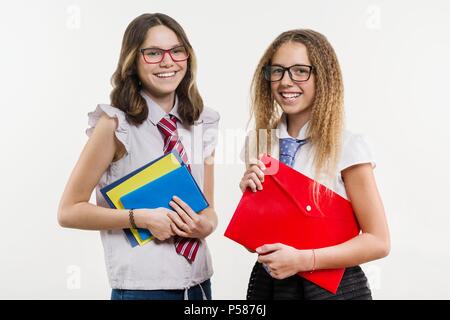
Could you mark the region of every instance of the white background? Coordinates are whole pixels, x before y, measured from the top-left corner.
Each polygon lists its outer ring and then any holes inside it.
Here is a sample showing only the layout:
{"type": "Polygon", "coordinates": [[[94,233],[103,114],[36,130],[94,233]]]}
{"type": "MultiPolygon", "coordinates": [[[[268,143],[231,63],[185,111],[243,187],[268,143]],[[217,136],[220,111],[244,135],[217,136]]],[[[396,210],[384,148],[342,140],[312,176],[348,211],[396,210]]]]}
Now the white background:
{"type": "MultiPolygon", "coordinates": [[[[336,50],[343,71],[346,93],[347,129],[367,135],[377,162],[376,177],[388,217],[392,238],[392,251],[387,258],[364,265],[376,299],[450,299],[450,263],[449,165],[450,142],[448,88],[450,69],[450,45],[448,40],[450,1],[300,1],[127,1],[3,1],[0,6],[1,168],[0,299],[108,299],[110,294],[103,257],[103,252],[98,232],[61,229],[56,222],[56,210],[64,186],[86,140],[87,114],[99,103],[109,103],[109,81],[118,61],[120,45],[125,28],[134,17],[147,12],[163,12],[175,18],[185,29],[198,56],[198,84],[206,104],[221,113],[220,132],[245,129],[248,118],[250,81],[257,62],[270,42],[282,31],[295,28],[312,28],[326,35],[336,50]]],[[[208,240],[214,263],[213,294],[214,299],[244,299],[250,271],[256,257],[222,235],[240,197],[238,185],[243,169],[236,153],[243,141],[236,141],[236,147],[224,150],[225,143],[219,143],[216,171],[216,206],[219,217],[219,228],[208,240]]]]}

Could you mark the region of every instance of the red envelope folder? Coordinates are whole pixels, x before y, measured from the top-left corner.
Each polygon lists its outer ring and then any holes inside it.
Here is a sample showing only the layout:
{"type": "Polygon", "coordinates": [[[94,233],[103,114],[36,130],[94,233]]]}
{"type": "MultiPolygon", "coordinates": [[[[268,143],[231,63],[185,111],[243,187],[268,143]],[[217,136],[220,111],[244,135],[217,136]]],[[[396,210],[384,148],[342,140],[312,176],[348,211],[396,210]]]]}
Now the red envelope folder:
{"type": "MultiPolygon", "coordinates": [[[[225,232],[225,236],[252,250],[254,250],[264,244],[281,243],[300,249],[316,249],[340,244],[358,235],[360,228],[356,219],[350,202],[321,184],[319,190],[320,197],[317,207],[313,200],[312,187],[314,180],[266,155],[262,159],[267,168],[262,190],[255,193],[248,189],[244,193],[225,232]]],[[[298,274],[306,279],[335,294],[346,269],[335,269],[317,270],[313,272],[302,272],[298,274]]]]}

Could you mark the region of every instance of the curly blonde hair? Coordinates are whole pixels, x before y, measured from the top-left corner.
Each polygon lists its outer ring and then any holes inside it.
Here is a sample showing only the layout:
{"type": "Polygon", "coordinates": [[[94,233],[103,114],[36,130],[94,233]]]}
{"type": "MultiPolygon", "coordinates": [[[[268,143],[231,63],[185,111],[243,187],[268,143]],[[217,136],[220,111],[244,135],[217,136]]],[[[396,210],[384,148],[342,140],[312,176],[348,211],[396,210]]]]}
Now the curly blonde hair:
{"type": "Polygon", "coordinates": [[[333,178],[340,154],[344,116],[344,106],[343,81],[337,57],[334,50],[326,37],[316,31],[305,29],[297,29],[283,32],[271,43],[260,60],[253,78],[251,88],[251,112],[254,117],[257,132],[262,129],[268,130],[268,147],[270,152],[270,140],[273,136],[271,132],[279,123],[282,110],[272,96],[270,83],[264,77],[263,67],[271,64],[271,59],[279,48],[284,44],[290,42],[298,42],[306,46],[310,62],[314,66],[315,96],[312,103],[308,135],[313,148],[315,176],[316,180],[321,181],[333,178]]]}

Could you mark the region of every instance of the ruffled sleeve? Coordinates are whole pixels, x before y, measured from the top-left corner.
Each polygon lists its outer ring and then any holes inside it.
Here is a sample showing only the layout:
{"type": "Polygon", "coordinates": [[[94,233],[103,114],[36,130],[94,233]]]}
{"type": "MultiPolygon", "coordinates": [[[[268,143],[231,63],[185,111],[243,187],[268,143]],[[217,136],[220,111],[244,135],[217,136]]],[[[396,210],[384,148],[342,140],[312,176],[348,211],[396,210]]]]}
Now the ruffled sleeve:
{"type": "Polygon", "coordinates": [[[360,134],[354,134],[348,132],[344,133],[343,146],[341,160],[338,166],[339,172],[351,166],[359,164],[367,163],[371,164],[372,168],[376,168],[376,164],[371,151],[369,144],[366,139],[366,137],[360,134]]]}
{"type": "Polygon", "coordinates": [[[104,104],[99,104],[93,112],[88,113],[88,128],[85,133],[90,137],[95,127],[103,113],[112,118],[117,118],[117,127],[115,131],[115,135],[119,141],[123,144],[128,154],[130,152],[129,135],[129,124],[126,119],[124,112],[117,108],[104,104]]]}
{"type": "Polygon", "coordinates": [[[211,155],[215,149],[217,145],[218,139],[218,128],[220,117],[218,112],[210,108],[205,108],[200,116],[199,120],[203,125],[203,159],[205,159],[211,155]]]}

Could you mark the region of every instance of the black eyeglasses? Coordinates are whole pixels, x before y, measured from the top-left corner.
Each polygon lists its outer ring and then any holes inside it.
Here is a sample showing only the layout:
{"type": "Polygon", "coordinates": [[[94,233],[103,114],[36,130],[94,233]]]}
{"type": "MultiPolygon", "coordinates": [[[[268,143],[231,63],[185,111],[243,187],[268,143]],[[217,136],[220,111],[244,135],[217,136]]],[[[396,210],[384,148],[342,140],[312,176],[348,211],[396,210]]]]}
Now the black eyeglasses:
{"type": "Polygon", "coordinates": [[[264,66],[264,76],[267,81],[273,82],[280,81],[283,77],[287,70],[291,80],[295,82],[305,82],[309,79],[314,68],[313,66],[309,65],[296,64],[289,67],[285,67],[278,65],[268,65],[264,66]]]}
{"type": "Polygon", "coordinates": [[[183,45],[181,45],[167,50],[159,48],[144,48],[140,49],[140,53],[141,52],[146,63],[150,64],[154,64],[159,63],[163,60],[166,54],[168,54],[174,62],[179,62],[187,60],[189,57],[189,53],[183,45]]]}

